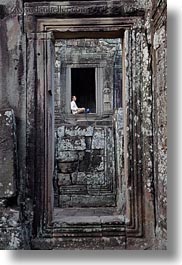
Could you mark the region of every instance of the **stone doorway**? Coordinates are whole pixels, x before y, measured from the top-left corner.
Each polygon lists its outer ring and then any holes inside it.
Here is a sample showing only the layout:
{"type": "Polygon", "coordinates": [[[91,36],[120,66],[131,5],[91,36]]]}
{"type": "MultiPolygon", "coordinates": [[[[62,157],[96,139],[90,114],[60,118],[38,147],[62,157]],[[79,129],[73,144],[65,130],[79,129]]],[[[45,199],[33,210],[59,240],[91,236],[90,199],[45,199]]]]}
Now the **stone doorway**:
{"type": "MultiPolygon", "coordinates": [[[[57,40],[55,44],[55,121],[56,143],[56,165],[54,181],[54,194],[56,208],[64,208],[64,211],[56,210],[56,215],[60,212],[63,214],[73,213],[67,208],[77,208],[77,215],[82,214],[85,207],[85,212],[93,215],[99,212],[97,208],[101,207],[101,212],[105,212],[106,215],[112,212],[116,214],[117,210],[117,200],[118,196],[117,192],[122,188],[117,186],[120,182],[117,167],[117,161],[121,166],[121,148],[116,149],[116,145],[122,142],[123,121],[121,96],[122,92],[122,47],[120,38],[109,39],[81,39],[69,39],[57,40]],[[95,111],[91,111],[91,113],[74,115],[70,113],[70,101],[73,88],[73,81],[78,83],[74,85],[77,97],[82,96],[79,92],[79,80],[81,77],[84,83],[84,79],[80,74],[84,72],[92,75],[92,80],[87,81],[88,85],[83,92],[83,96],[77,104],[89,102],[94,90],[95,94],[95,111]],[[82,208],[81,212],[78,208],[82,208]],[[74,79],[71,75],[74,74],[74,79]]],[[[94,106],[83,106],[88,107],[92,110],[94,106]]]]}
{"type": "MultiPolygon", "coordinates": [[[[28,33],[28,50],[35,58],[37,72],[36,79],[36,94],[29,93],[27,102],[37,102],[35,126],[37,130],[35,150],[31,148],[29,154],[29,158],[34,154],[37,159],[35,179],[39,184],[35,194],[41,199],[36,201],[36,207],[34,211],[34,225],[39,231],[39,224],[46,237],[56,237],[59,241],[64,237],[66,242],[71,235],[79,243],[78,234],[86,240],[87,235],[91,236],[94,244],[97,236],[99,246],[104,241],[103,236],[109,237],[109,240],[115,240],[114,236],[116,231],[116,241],[121,240],[120,248],[124,247],[126,236],[142,236],[142,225],[141,214],[142,208],[141,185],[142,177],[140,164],[141,158],[141,138],[137,137],[141,132],[141,123],[135,126],[141,109],[136,106],[140,101],[140,91],[149,84],[143,81],[142,66],[143,58],[141,52],[141,43],[146,41],[142,31],[131,27],[138,19],[133,17],[130,21],[120,18],[104,18],[100,19],[89,18],[85,20],[86,26],[80,29],[80,20],[37,18],[37,33],[28,33]],[[58,148],[56,148],[56,168],[53,181],[52,171],[55,159],[49,159],[54,141],[50,141],[49,132],[53,132],[53,121],[55,121],[56,137],[56,144],[60,139],[61,152],[75,151],[64,149],[70,141],[65,138],[65,132],[70,134],[70,130],[64,126],[77,126],[82,140],[77,142],[77,146],[84,146],[84,150],[75,150],[79,151],[89,151],[90,140],[86,143],[85,138],[88,125],[102,128],[103,133],[98,135],[105,135],[109,130],[113,137],[107,137],[115,143],[107,145],[114,147],[110,161],[110,165],[114,161],[115,165],[109,168],[115,171],[110,193],[116,197],[107,205],[89,205],[89,210],[86,214],[86,207],[82,204],[82,209],[78,211],[79,200],[77,204],[64,207],[59,205],[60,196],[68,195],[59,193],[67,189],[59,189],[58,182],[58,173],[68,174],[64,172],[58,172],[59,163],[61,164],[60,171],[65,170],[64,162],[58,156],[58,148]],[[109,81],[105,82],[103,68],[110,65],[103,61],[92,62],[89,67],[95,67],[96,87],[96,113],[91,113],[88,120],[84,115],[77,115],[73,116],[70,112],[71,84],[71,67],[81,68],[80,61],[76,59],[73,65],[69,60],[65,63],[56,59],[54,72],[51,67],[52,47],[55,39],[55,48],[59,40],[91,39],[122,39],[122,71],[123,96],[120,89],[112,89],[109,81]],[[60,96],[55,96],[54,103],[54,112],[55,118],[51,120],[53,97],[59,92],[60,96]],[[60,91],[60,80],[62,80],[67,90],[60,91]],[[74,210],[79,214],[79,218],[72,221],[74,210]],[[135,65],[137,65],[139,75],[135,75],[135,65]],[[53,82],[56,90],[53,94],[53,82]],[[54,181],[54,193],[51,187],[54,181]],[[80,125],[86,127],[79,130],[80,125]],[[36,54],[34,54],[34,47],[36,47],[36,54]],[[70,22],[73,26],[70,30],[70,22]],[[87,217],[85,221],[84,212],[87,217]],[[98,209],[102,211],[98,214],[98,209]],[[62,65],[62,71],[59,70],[62,65]],[[41,172],[39,169],[41,163],[41,172]]],[[[31,105],[27,112],[29,121],[33,119],[31,105]]],[[[28,76],[28,81],[34,89],[34,80],[28,76]]],[[[81,64],[83,68],[88,67],[88,59],[81,64]]],[[[72,144],[78,135],[70,135],[72,144]]],[[[33,61],[28,61],[30,70],[34,66],[33,61]]],[[[116,88],[118,83],[114,81],[111,85],[116,88]]],[[[33,167],[28,167],[31,174],[33,167]]],[[[113,76],[118,74],[115,70],[113,76]]],[[[67,161],[67,166],[72,161],[67,161]]],[[[109,70],[106,75],[111,74],[109,70]]],[[[30,121],[31,126],[35,125],[30,121]]],[[[69,144],[69,148],[74,145],[69,144]]],[[[106,187],[108,193],[108,185],[106,187]]]]}
{"type": "Polygon", "coordinates": [[[0,246],[4,249],[109,249],[167,249],[166,216],[166,179],[167,148],[166,141],[166,89],[166,43],[167,1],[149,0],[136,0],[56,1],[22,0],[12,1],[3,0],[0,6],[0,26],[2,35],[0,49],[0,76],[1,89],[0,98],[2,110],[1,119],[6,128],[6,132],[1,130],[2,164],[0,187],[2,191],[0,203],[0,229],[1,237],[0,246]],[[109,65],[107,57],[99,58],[98,44],[94,47],[92,39],[107,47],[108,38],[122,38],[122,69],[123,89],[117,90],[117,69],[104,72],[109,65]],[[62,52],[61,60],[57,60],[59,71],[54,71],[55,65],[54,57],[55,47],[60,40],[65,42],[67,49],[61,48],[69,54],[67,42],[71,40],[75,42],[83,41],[82,49],[87,57],[85,61],[78,49],[74,51],[74,62],[66,57],[66,63],[62,52]],[[69,95],[76,93],[80,100],[85,88],[87,87],[88,99],[78,101],[78,105],[90,106],[92,112],[88,115],[70,116],[69,95]],[[78,208],[79,201],[73,198],[61,205],[63,196],[67,196],[69,189],[74,196],[91,196],[86,205],[78,208]],[[91,68],[94,74],[88,90],[86,79],[91,68]],[[83,69],[86,73],[82,84],[77,87],[80,73],[83,69]],[[105,206],[108,194],[116,196],[116,200],[111,200],[109,204],[115,206],[105,206]],[[99,192],[104,194],[104,206],[98,201],[99,192]],[[59,85],[54,93],[54,79],[59,81],[59,85]],[[112,155],[107,155],[111,152],[107,147],[114,146],[112,155]],[[105,182],[98,182],[99,173],[105,182]],[[54,201],[53,178],[56,185],[54,201]],[[53,97],[63,87],[59,97],[53,97]],[[108,169],[105,165],[111,165],[109,158],[114,162],[108,169]],[[113,77],[105,81],[111,72],[113,77]],[[98,61],[93,55],[94,51],[98,56],[98,61]],[[124,114],[124,129],[123,124],[122,106],[124,114]],[[113,137],[107,137],[108,130],[113,137]],[[56,139],[56,153],[54,146],[54,139],[56,139]],[[76,80],[72,76],[76,70],[76,80]],[[60,80],[66,83],[60,86],[60,80]],[[67,175],[64,179],[60,174],[67,175]],[[71,85],[76,82],[76,88],[71,85]],[[84,161],[90,162],[85,166],[84,161]],[[92,53],[88,52],[92,48],[92,53]]]}

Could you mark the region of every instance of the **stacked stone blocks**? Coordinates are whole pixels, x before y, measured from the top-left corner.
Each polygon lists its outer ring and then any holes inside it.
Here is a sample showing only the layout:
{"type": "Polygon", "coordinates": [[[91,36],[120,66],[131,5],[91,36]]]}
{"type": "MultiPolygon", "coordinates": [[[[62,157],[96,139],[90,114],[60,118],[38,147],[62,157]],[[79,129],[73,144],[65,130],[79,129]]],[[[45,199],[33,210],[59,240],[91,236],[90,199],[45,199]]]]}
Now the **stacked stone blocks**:
{"type": "Polygon", "coordinates": [[[84,207],[88,206],[92,207],[107,206],[115,206],[114,170],[113,163],[114,159],[113,158],[113,145],[112,128],[88,126],[68,125],[62,125],[57,130],[57,181],[59,197],[59,207],[84,207]]]}

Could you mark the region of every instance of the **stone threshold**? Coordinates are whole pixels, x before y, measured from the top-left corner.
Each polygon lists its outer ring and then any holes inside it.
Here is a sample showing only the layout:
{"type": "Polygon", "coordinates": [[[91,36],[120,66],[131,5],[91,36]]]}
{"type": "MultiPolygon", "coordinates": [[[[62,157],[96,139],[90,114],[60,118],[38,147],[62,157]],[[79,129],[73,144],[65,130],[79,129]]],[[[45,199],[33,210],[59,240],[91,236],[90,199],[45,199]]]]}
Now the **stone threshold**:
{"type": "Polygon", "coordinates": [[[60,237],[83,237],[87,236],[92,237],[115,236],[125,236],[125,216],[117,214],[116,208],[112,208],[108,207],[109,208],[73,208],[75,209],[67,208],[63,209],[55,208],[53,221],[51,226],[47,227],[44,233],[44,237],[48,238],[55,237],[53,238],[60,237]]]}
{"type": "Polygon", "coordinates": [[[77,208],[79,207],[69,208],[63,208],[55,207],[54,210],[54,221],[55,221],[60,218],[62,218],[74,216],[95,216],[95,217],[102,216],[114,216],[118,215],[118,211],[117,211],[116,207],[83,207],[77,208]]]}
{"type": "Polygon", "coordinates": [[[31,241],[32,249],[33,250],[125,250],[126,248],[126,240],[125,236],[100,237],[94,237],[86,236],[81,238],[77,237],[73,238],[71,237],[67,237],[61,238],[63,237],[42,238],[35,238],[31,241]]]}

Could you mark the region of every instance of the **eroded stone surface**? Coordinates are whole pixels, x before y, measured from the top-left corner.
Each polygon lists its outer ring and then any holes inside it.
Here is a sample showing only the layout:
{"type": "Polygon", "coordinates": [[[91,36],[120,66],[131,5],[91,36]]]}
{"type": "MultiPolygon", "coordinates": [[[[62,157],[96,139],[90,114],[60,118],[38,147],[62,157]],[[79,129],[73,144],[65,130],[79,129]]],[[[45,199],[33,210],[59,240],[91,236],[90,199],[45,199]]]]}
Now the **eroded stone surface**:
{"type": "MultiPolygon", "coordinates": [[[[60,150],[64,151],[65,150],[85,150],[86,148],[85,138],[83,137],[73,137],[71,138],[65,137],[61,139],[60,144],[60,150]]],[[[59,144],[58,147],[59,149],[59,144]]]]}
{"type": "Polygon", "coordinates": [[[16,194],[16,188],[17,168],[17,156],[16,143],[15,120],[14,113],[11,109],[3,111],[0,111],[0,198],[6,198],[11,197],[16,194]]]}
{"type": "Polygon", "coordinates": [[[88,203],[88,207],[94,206],[94,201],[97,206],[111,206],[115,205],[115,196],[114,177],[115,179],[114,171],[114,159],[113,132],[111,128],[102,127],[102,128],[90,126],[87,127],[83,126],[69,126],[65,125],[57,128],[57,154],[58,184],[60,207],[85,207],[88,203]],[[80,143],[77,146],[76,143],[80,143]]]}
{"type": "MultiPolygon", "coordinates": [[[[0,30],[1,34],[0,43],[0,105],[5,109],[8,105],[15,109],[18,125],[18,138],[19,172],[18,179],[22,180],[17,187],[20,207],[15,210],[17,206],[17,200],[11,201],[9,196],[16,194],[16,188],[5,189],[0,180],[0,194],[4,195],[0,202],[0,249],[17,249],[31,247],[35,249],[131,249],[139,250],[146,249],[166,249],[167,245],[167,208],[167,120],[166,116],[167,96],[166,81],[167,77],[166,40],[166,1],[149,0],[135,1],[91,1],[86,7],[84,1],[61,2],[60,8],[58,3],[30,1],[24,1],[25,9],[22,9],[22,0],[2,0],[0,8],[0,30]],[[32,240],[32,235],[40,234],[42,212],[44,207],[37,198],[43,197],[45,188],[40,180],[45,177],[34,170],[35,162],[40,165],[40,172],[45,165],[42,164],[42,156],[35,156],[35,145],[37,137],[43,141],[43,128],[44,120],[39,120],[35,125],[35,120],[39,119],[39,114],[45,111],[44,104],[37,105],[40,96],[37,92],[37,75],[41,83],[45,76],[37,69],[37,65],[42,67],[44,60],[37,64],[39,56],[43,57],[39,46],[41,41],[29,38],[30,32],[36,32],[36,14],[45,18],[69,17],[71,21],[76,18],[80,19],[80,27],[83,23],[81,19],[87,17],[118,18],[128,18],[124,22],[128,25],[126,28],[124,54],[126,55],[123,87],[125,92],[122,96],[126,126],[123,132],[118,114],[116,112],[116,152],[121,156],[115,158],[116,164],[116,173],[121,175],[118,197],[123,201],[127,199],[127,206],[120,205],[122,211],[127,213],[124,236],[118,236],[114,229],[103,235],[99,227],[95,237],[90,233],[93,227],[89,230],[84,230],[89,234],[88,238],[80,234],[79,226],[76,229],[77,235],[63,238],[55,230],[41,237],[36,237],[32,240]],[[132,227],[127,228],[131,217],[133,224],[141,224],[143,232],[137,235],[138,231],[133,234],[129,234],[132,227]],[[125,172],[123,168],[119,162],[124,160],[125,172]],[[134,15],[135,20],[134,25],[131,19],[134,15]],[[19,217],[21,216],[22,226],[20,226],[19,217]],[[29,32],[25,37],[23,30],[29,32]],[[30,196],[35,196],[31,203],[30,196]],[[128,205],[136,206],[129,209],[128,205]],[[123,133],[125,137],[123,146],[123,133]],[[11,203],[12,208],[7,205],[11,203]]],[[[66,166],[60,165],[67,177],[60,177],[61,183],[65,183],[70,189],[70,194],[60,195],[60,204],[73,206],[72,202],[78,205],[81,201],[85,202],[85,207],[93,205],[99,206],[104,200],[105,205],[111,205],[114,200],[104,195],[99,195],[107,186],[97,186],[97,191],[90,187],[85,189],[87,180],[85,170],[94,169],[94,173],[99,172],[103,173],[103,161],[110,166],[104,167],[108,172],[112,172],[111,162],[114,156],[107,160],[103,149],[99,149],[104,145],[104,141],[99,142],[100,135],[95,136],[94,145],[97,149],[90,150],[92,140],[88,137],[93,137],[93,131],[89,129],[86,134],[85,127],[80,130],[79,126],[74,130],[63,127],[58,130],[58,137],[85,137],[84,141],[78,144],[83,150],[68,150],[78,154],[59,154],[62,162],[66,162],[65,159],[70,159],[77,163],[76,171],[68,174],[66,166]],[[86,198],[82,194],[72,196],[76,189],[81,190],[82,186],[84,191],[90,192],[86,198]],[[98,159],[97,167],[95,160],[91,166],[92,157],[92,150],[98,159]],[[89,163],[79,163],[86,158],[89,163]],[[97,203],[92,199],[98,197],[97,203]],[[71,189],[75,184],[75,190],[71,189]]],[[[111,78],[103,86],[104,112],[110,110],[113,106],[120,107],[116,99],[120,99],[122,95],[117,92],[117,97],[112,97],[110,90],[112,83],[111,78]]],[[[107,44],[102,42],[98,46],[97,39],[91,49],[91,43],[89,39],[84,51],[92,50],[92,54],[86,54],[82,63],[88,63],[88,60],[100,60],[102,56],[100,52],[101,45],[108,52],[107,44]]],[[[63,87],[67,84],[62,77],[66,75],[66,67],[59,71],[60,61],[56,56],[56,93],[59,95],[61,78],[63,87]]],[[[58,106],[65,103],[65,96],[62,92],[55,100],[57,118],[64,120],[64,114],[58,106]]],[[[8,152],[8,157],[11,161],[10,165],[6,164],[0,155],[0,164],[7,175],[13,171],[13,158],[8,152]]],[[[6,146],[7,136],[3,131],[3,139],[0,139],[0,147],[7,151],[6,146]]],[[[108,59],[108,67],[104,74],[104,78],[112,75],[111,63],[108,59]]],[[[92,124],[107,127],[108,123],[103,120],[98,120],[92,124]]],[[[81,62],[78,48],[74,55],[74,62],[81,62]]],[[[8,150],[13,150],[10,138],[8,142],[8,150]]],[[[104,218],[103,225],[110,222],[110,217],[104,218]]],[[[118,78],[114,82],[116,91],[119,87],[118,78]]],[[[117,60],[121,57],[113,51],[114,56],[117,60]]],[[[112,143],[108,143],[108,148],[111,152],[112,143]]],[[[7,180],[13,181],[11,173],[7,180]]],[[[82,42],[74,40],[76,46],[82,42]]],[[[105,139],[109,137],[110,133],[106,132],[105,139]]],[[[35,33],[35,39],[40,35],[35,33]]],[[[10,121],[7,116],[6,123],[10,121]]],[[[72,54],[70,49],[67,54],[72,54]]],[[[73,148],[73,143],[68,144],[73,148]]],[[[5,186],[10,184],[6,181],[5,186]]],[[[93,31],[93,27],[88,29],[93,31]]],[[[103,63],[100,67],[105,67],[103,63]]]]}
{"type": "Polygon", "coordinates": [[[63,152],[65,151],[61,151],[61,152],[57,154],[57,160],[59,160],[61,162],[70,162],[77,161],[79,156],[78,157],[78,152],[74,151],[66,152],[68,151],[63,152]]]}

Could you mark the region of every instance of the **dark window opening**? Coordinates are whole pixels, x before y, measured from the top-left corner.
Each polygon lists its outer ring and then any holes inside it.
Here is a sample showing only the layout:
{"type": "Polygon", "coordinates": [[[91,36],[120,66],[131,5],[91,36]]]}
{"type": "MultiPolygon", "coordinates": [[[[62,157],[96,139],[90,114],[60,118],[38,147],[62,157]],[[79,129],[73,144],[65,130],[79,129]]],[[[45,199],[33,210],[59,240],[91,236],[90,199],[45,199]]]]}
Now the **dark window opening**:
{"type": "Polygon", "coordinates": [[[96,91],[95,80],[95,68],[72,68],[71,71],[71,95],[77,97],[76,105],[79,107],[89,108],[91,113],[96,113],[96,94],[95,89],[96,91]]]}

